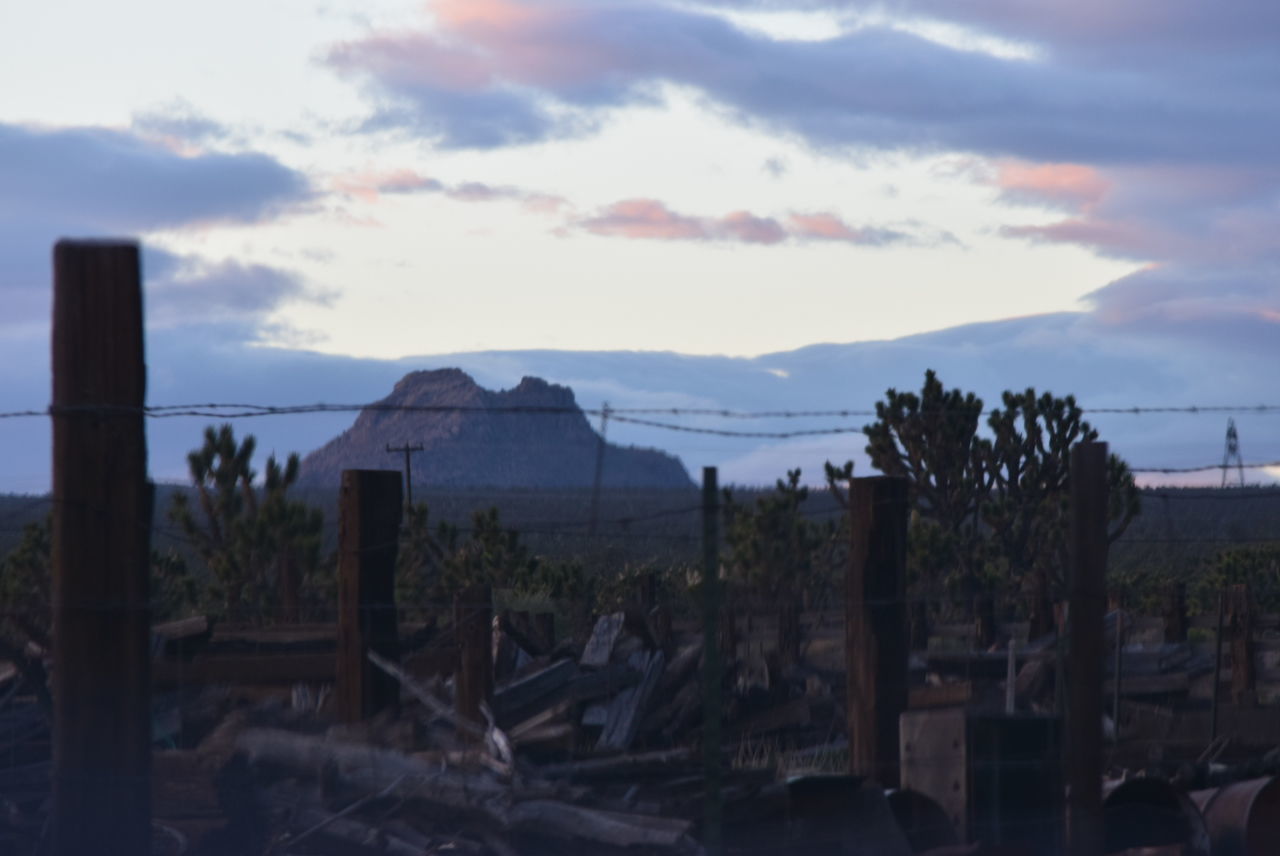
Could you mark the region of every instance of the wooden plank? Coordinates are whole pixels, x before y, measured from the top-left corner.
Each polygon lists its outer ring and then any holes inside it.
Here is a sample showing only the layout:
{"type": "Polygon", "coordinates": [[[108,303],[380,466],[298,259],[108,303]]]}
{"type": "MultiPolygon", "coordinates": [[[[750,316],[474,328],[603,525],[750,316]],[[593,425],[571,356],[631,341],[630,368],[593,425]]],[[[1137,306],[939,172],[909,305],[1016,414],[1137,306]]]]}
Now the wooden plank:
{"type": "Polygon", "coordinates": [[[529,706],[570,684],[578,673],[577,665],[570,659],[558,661],[542,669],[510,683],[496,690],[494,694],[493,713],[501,723],[512,717],[526,711],[529,706]]]}
{"type": "Polygon", "coordinates": [[[894,477],[855,478],[850,485],[850,507],[852,540],[846,592],[846,654],[848,690],[847,710],[851,773],[868,777],[886,787],[896,787],[899,774],[899,717],[908,708],[908,631],[905,594],[906,544],[909,508],[907,480],[894,477]]]}
{"type": "Polygon", "coordinates": [[[56,640],[52,681],[54,699],[52,809],[49,819],[53,856],[77,856],[95,852],[146,853],[150,846],[150,693],[149,546],[153,493],[146,476],[147,464],[143,407],[146,387],[139,249],[133,242],[59,241],[54,250],[52,427],[53,431],[52,616],[56,640]]]}
{"type": "Polygon", "coordinates": [[[624,612],[620,611],[599,617],[594,627],[592,634],[585,647],[579,663],[584,669],[602,668],[608,664],[614,648],[623,630],[626,617],[624,612]]]}
{"type": "Polygon", "coordinates": [[[644,677],[637,686],[619,693],[609,707],[609,717],[597,745],[599,749],[627,751],[635,739],[645,711],[661,676],[665,663],[665,657],[661,651],[654,651],[647,655],[642,653],[636,656],[634,665],[638,667],[643,663],[644,677]]]}
{"type": "Polygon", "coordinates": [[[1105,574],[1107,555],[1108,490],[1107,477],[1108,446],[1103,442],[1077,443],[1071,454],[1070,487],[1071,509],[1069,607],[1068,715],[1065,765],[1068,789],[1067,852],[1073,856],[1095,856],[1103,851],[1101,788],[1102,772],[1102,674],[1104,651],[1105,574]]]}
{"type": "Polygon", "coordinates": [[[353,724],[399,702],[399,686],[394,678],[370,664],[366,654],[371,650],[391,662],[399,663],[399,647],[394,580],[401,514],[401,478],[399,472],[382,470],[347,470],[342,473],[340,500],[339,561],[339,613],[335,695],[339,720],[353,724]]]}

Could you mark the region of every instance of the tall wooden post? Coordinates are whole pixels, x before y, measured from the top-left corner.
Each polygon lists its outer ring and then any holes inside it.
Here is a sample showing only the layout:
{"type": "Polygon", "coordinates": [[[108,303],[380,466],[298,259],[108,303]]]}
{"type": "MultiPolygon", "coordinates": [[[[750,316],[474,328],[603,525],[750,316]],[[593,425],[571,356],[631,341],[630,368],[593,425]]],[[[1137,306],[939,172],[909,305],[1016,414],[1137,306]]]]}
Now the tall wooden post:
{"type": "Polygon", "coordinates": [[[1067,852],[1073,856],[1095,856],[1103,851],[1102,804],[1102,694],[1104,651],[1105,572],[1108,546],[1107,531],[1108,511],[1107,444],[1098,442],[1080,443],[1072,450],[1070,478],[1071,536],[1067,734],[1065,766],[1068,788],[1067,852]]]}
{"type": "Polygon", "coordinates": [[[1252,635],[1253,629],[1253,608],[1248,584],[1234,584],[1229,587],[1227,596],[1232,672],[1232,702],[1237,708],[1254,706],[1256,700],[1256,677],[1255,648],[1252,635]]]}
{"type": "Polygon", "coordinates": [[[144,416],[145,372],[139,251],[135,243],[60,241],[54,249],[53,374],[53,522],[52,526],[54,694],[52,848],[54,856],[80,856],[87,853],[140,854],[150,849],[150,762],[149,557],[151,490],[147,482],[144,416]]]}
{"type": "Polygon", "coordinates": [[[344,470],[341,481],[339,547],[339,608],[336,695],[339,719],[347,723],[360,721],[399,701],[399,688],[396,679],[376,668],[366,657],[370,650],[393,662],[398,661],[399,651],[394,579],[401,515],[401,474],[395,471],[373,470],[344,470]]]}
{"type": "MultiPolygon", "coordinates": [[[[454,609],[455,633],[459,649],[459,664],[455,679],[455,706],[459,719],[482,727],[486,724],[481,711],[481,704],[492,704],[494,680],[493,675],[492,631],[493,616],[491,587],[484,584],[472,584],[456,595],[454,609]]],[[[464,730],[460,736],[473,740],[473,733],[464,730]]]]}
{"type": "Polygon", "coordinates": [[[907,709],[909,648],[905,580],[909,504],[907,479],[896,477],[853,478],[850,491],[852,545],[846,592],[846,646],[848,693],[847,707],[851,773],[868,777],[886,787],[896,787],[899,776],[899,716],[907,709]]]}
{"type": "Polygon", "coordinates": [[[722,670],[719,627],[721,600],[719,541],[719,496],[717,467],[703,467],[702,541],[703,551],[702,586],[703,604],[703,739],[705,790],[704,821],[702,841],[709,856],[717,856],[722,852],[723,840],[722,834],[723,812],[721,798],[722,771],[721,740],[722,698],[722,670]]]}

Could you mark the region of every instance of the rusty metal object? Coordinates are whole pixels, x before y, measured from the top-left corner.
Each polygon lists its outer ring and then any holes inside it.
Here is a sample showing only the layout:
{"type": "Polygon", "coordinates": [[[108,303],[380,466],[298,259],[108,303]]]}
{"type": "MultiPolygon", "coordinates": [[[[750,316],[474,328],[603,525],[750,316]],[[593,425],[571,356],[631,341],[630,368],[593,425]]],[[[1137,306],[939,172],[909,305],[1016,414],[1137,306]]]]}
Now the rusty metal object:
{"type": "Polygon", "coordinates": [[[1280,852],[1280,778],[1270,777],[1238,782],[1215,789],[1192,792],[1191,797],[1202,811],[1209,831],[1214,856],[1271,856],[1280,852]]]}
{"type": "Polygon", "coordinates": [[[921,793],[906,789],[887,791],[886,796],[891,812],[907,839],[914,855],[938,848],[957,845],[961,842],[954,826],[943,807],[936,801],[921,793]]]}
{"type": "Polygon", "coordinates": [[[1160,779],[1137,778],[1128,780],[1105,789],[1103,804],[1105,853],[1115,853],[1131,849],[1174,846],[1187,856],[1210,856],[1209,830],[1199,808],[1186,793],[1160,779]]]}

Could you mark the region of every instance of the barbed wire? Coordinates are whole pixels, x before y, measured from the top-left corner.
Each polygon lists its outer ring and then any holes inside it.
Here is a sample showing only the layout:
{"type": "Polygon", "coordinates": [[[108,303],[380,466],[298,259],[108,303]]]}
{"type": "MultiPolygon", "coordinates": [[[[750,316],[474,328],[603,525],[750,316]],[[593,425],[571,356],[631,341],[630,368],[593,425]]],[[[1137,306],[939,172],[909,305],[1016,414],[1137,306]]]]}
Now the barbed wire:
{"type": "MultiPolygon", "coordinates": [[[[229,403],[207,402],[165,405],[123,406],[50,406],[44,409],[27,409],[0,412],[0,419],[30,418],[77,412],[141,413],[151,418],[197,417],[234,419],[272,416],[371,411],[378,412],[525,414],[608,416],[611,420],[631,416],[693,416],[743,420],[819,418],[879,418],[875,409],[818,409],[746,411],[722,408],[666,407],[617,408],[540,405],[495,406],[436,404],[419,405],[378,402],[364,403],[311,403],[295,405],[267,405],[237,402],[229,403]]],[[[1119,415],[1257,413],[1280,413],[1280,404],[1239,404],[1235,405],[1172,405],[1081,408],[1081,414],[1119,415]]],[[[975,414],[950,410],[916,410],[912,415],[954,415],[958,418],[971,418],[975,414]]],[[[989,415],[1000,408],[985,408],[977,416],[989,415]]]]}

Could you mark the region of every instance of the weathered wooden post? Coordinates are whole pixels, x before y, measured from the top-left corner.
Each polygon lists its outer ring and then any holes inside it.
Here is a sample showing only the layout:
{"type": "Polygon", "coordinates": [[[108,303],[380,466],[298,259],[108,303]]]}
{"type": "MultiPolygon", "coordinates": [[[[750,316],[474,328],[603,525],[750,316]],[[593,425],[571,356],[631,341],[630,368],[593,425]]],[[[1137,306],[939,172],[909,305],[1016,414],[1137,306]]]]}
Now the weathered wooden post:
{"type": "Polygon", "coordinates": [[[897,477],[853,478],[850,489],[851,553],[846,592],[846,647],[848,691],[848,726],[851,773],[871,778],[885,787],[896,787],[899,777],[899,717],[907,709],[909,649],[905,581],[909,504],[907,479],[897,477]]]}
{"type": "Polygon", "coordinates": [[[139,250],[134,242],[63,241],[54,248],[54,299],[52,336],[53,520],[53,803],[50,821],[53,856],[81,856],[86,853],[141,854],[150,850],[150,754],[149,563],[151,488],[147,482],[144,412],[146,378],[139,250]]]}
{"type": "Polygon", "coordinates": [[[715,467],[703,467],[702,537],[703,557],[702,579],[703,609],[703,744],[705,775],[705,799],[702,843],[709,856],[719,856],[723,847],[721,789],[722,772],[721,735],[722,702],[721,697],[722,671],[719,624],[721,605],[719,543],[719,503],[718,472],[715,467]]]}
{"type": "Polygon", "coordinates": [[[1253,611],[1249,584],[1234,584],[1229,587],[1227,601],[1228,607],[1232,677],[1231,688],[1233,704],[1238,708],[1252,707],[1256,701],[1256,677],[1255,648],[1253,640],[1253,611]]]}
{"type": "Polygon", "coordinates": [[[1185,643],[1187,639],[1188,624],[1186,600],[1186,586],[1184,582],[1170,582],[1165,588],[1164,595],[1164,612],[1163,616],[1164,632],[1164,642],[1169,643],[1185,643]]]}
{"type": "MultiPolygon", "coordinates": [[[[488,584],[476,583],[466,587],[455,596],[454,609],[455,632],[459,651],[458,669],[455,678],[455,706],[460,722],[468,722],[481,727],[486,725],[481,709],[482,704],[491,705],[493,696],[493,624],[492,591],[488,584]]],[[[466,739],[474,739],[474,733],[463,728],[459,735],[466,739]]]]}
{"type": "Polygon", "coordinates": [[[1105,572],[1108,546],[1107,529],[1108,511],[1107,444],[1098,442],[1078,443],[1072,451],[1070,478],[1071,530],[1071,555],[1069,597],[1069,636],[1067,732],[1065,766],[1068,787],[1067,852],[1073,856],[1095,856],[1103,851],[1102,804],[1102,696],[1104,649],[1105,572]]]}
{"type": "Polygon", "coordinates": [[[400,690],[396,679],[374,666],[366,657],[370,650],[395,663],[399,659],[399,643],[394,581],[401,515],[401,474],[395,471],[371,470],[344,470],[341,480],[338,583],[339,604],[336,696],[340,720],[347,723],[361,721],[398,702],[400,690]]]}

